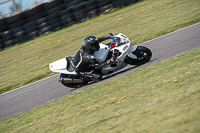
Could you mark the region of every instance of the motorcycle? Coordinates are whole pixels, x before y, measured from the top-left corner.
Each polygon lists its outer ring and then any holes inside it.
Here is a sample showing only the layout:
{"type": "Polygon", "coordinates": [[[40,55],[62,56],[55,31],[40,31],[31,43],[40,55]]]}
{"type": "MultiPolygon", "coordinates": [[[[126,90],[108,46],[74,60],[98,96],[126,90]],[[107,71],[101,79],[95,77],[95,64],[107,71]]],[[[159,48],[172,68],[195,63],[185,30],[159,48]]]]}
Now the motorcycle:
{"type": "MultiPolygon", "coordinates": [[[[121,33],[118,34],[110,37],[112,39],[106,44],[99,43],[100,47],[100,49],[99,50],[94,52],[94,56],[97,61],[101,64],[111,59],[113,54],[117,55],[116,56],[115,62],[114,64],[112,63],[104,67],[97,71],[103,76],[108,75],[117,71],[125,67],[129,64],[130,65],[141,65],[148,62],[151,58],[152,57],[152,53],[150,49],[146,47],[142,46],[131,45],[131,42],[128,37],[121,33]]],[[[85,72],[78,73],[73,69],[73,65],[72,58],[74,57],[66,57],[68,58],[63,58],[54,62],[49,64],[49,67],[52,72],[56,72],[61,74],[60,75],[59,82],[68,87],[77,88],[87,84],[92,81],[96,81],[94,77],[98,75],[95,72],[95,66],[92,70],[90,69],[89,69],[85,72]]]]}

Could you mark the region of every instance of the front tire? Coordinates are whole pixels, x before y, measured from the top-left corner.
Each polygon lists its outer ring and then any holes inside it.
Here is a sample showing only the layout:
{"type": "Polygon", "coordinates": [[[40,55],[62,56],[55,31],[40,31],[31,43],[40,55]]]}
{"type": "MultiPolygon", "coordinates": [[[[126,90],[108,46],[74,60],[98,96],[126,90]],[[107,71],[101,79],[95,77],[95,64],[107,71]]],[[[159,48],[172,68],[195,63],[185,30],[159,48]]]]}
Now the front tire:
{"type": "Polygon", "coordinates": [[[137,49],[131,53],[137,56],[137,59],[133,59],[133,58],[127,56],[125,60],[126,63],[132,65],[141,65],[147,62],[151,59],[152,55],[152,53],[150,49],[146,47],[142,46],[137,46],[137,49]]]}

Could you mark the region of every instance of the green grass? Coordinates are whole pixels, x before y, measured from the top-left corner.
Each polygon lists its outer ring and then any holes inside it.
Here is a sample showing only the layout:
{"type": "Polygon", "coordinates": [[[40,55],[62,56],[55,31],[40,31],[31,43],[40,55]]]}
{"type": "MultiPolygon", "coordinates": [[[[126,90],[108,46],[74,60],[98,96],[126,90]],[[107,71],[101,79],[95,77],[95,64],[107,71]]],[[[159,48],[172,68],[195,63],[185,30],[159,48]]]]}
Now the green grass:
{"type": "Polygon", "coordinates": [[[90,35],[101,36],[106,35],[111,32],[114,33],[119,32],[123,33],[129,37],[133,44],[138,44],[148,40],[181,28],[192,24],[200,21],[200,2],[196,0],[147,0],[129,6],[121,9],[117,9],[107,14],[96,17],[79,24],[74,25],[57,32],[48,35],[44,35],[38,38],[16,46],[12,47],[0,52],[0,93],[2,93],[27,84],[49,76],[55,74],[49,71],[48,64],[54,61],[64,57],[71,56],[75,55],[76,51],[81,47],[81,40],[90,35]]]}
{"type": "Polygon", "coordinates": [[[34,133],[50,132],[54,133],[60,132],[71,133],[69,132],[92,133],[100,132],[105,133],[111,132],[115,133],[119,132],[128,133],[142,133],[146,132],[151,133],[199,133],[200,131],[200,82],[200,48],[199,48],[178,56],[143,69],[134,71],[127,75],[86,90],[77,91],[56,101],[51,101],[47,104],[33,109],[21,114],[4,119],[0,121],[0,132],[4,133],[8,132],[13,133],[33,132],[34,133]]]}

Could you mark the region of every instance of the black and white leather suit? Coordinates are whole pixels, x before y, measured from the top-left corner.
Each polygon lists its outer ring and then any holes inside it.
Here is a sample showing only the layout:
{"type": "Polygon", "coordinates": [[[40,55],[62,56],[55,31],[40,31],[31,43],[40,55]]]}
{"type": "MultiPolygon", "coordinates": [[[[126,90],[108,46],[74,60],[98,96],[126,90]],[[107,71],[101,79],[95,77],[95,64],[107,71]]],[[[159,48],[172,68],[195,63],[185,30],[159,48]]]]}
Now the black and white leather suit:
{"type": "MultiPolygon", "coordinates": [[[[93,66],[94,68],[94,64],[98,64],[98,63],[95,58],[93,54],[94,54],[95,51],[87,48],[83,45],[74,57],[72,61],[73,61],[75,71],[79,73],[80,72],[84,72],[88,70],[89,68],[93,66]]],[[[98,38],[95,40],[99,43],[105,40],[110,39],[110,37],[108,36],[103,36],[98,38]]]]}

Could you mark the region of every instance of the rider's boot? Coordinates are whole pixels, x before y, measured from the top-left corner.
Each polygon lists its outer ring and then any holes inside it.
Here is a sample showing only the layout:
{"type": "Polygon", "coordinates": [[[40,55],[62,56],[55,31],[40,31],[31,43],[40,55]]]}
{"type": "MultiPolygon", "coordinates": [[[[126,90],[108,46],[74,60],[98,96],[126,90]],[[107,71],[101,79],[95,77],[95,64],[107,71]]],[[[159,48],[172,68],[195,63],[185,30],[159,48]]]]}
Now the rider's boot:
{"type": "Polygon", "coordinates": [[[91,76],[92,81],[98,82],[99,81],[102,79],[102,73],[96,70],[91,73],[92,78],[91,76]]]}

